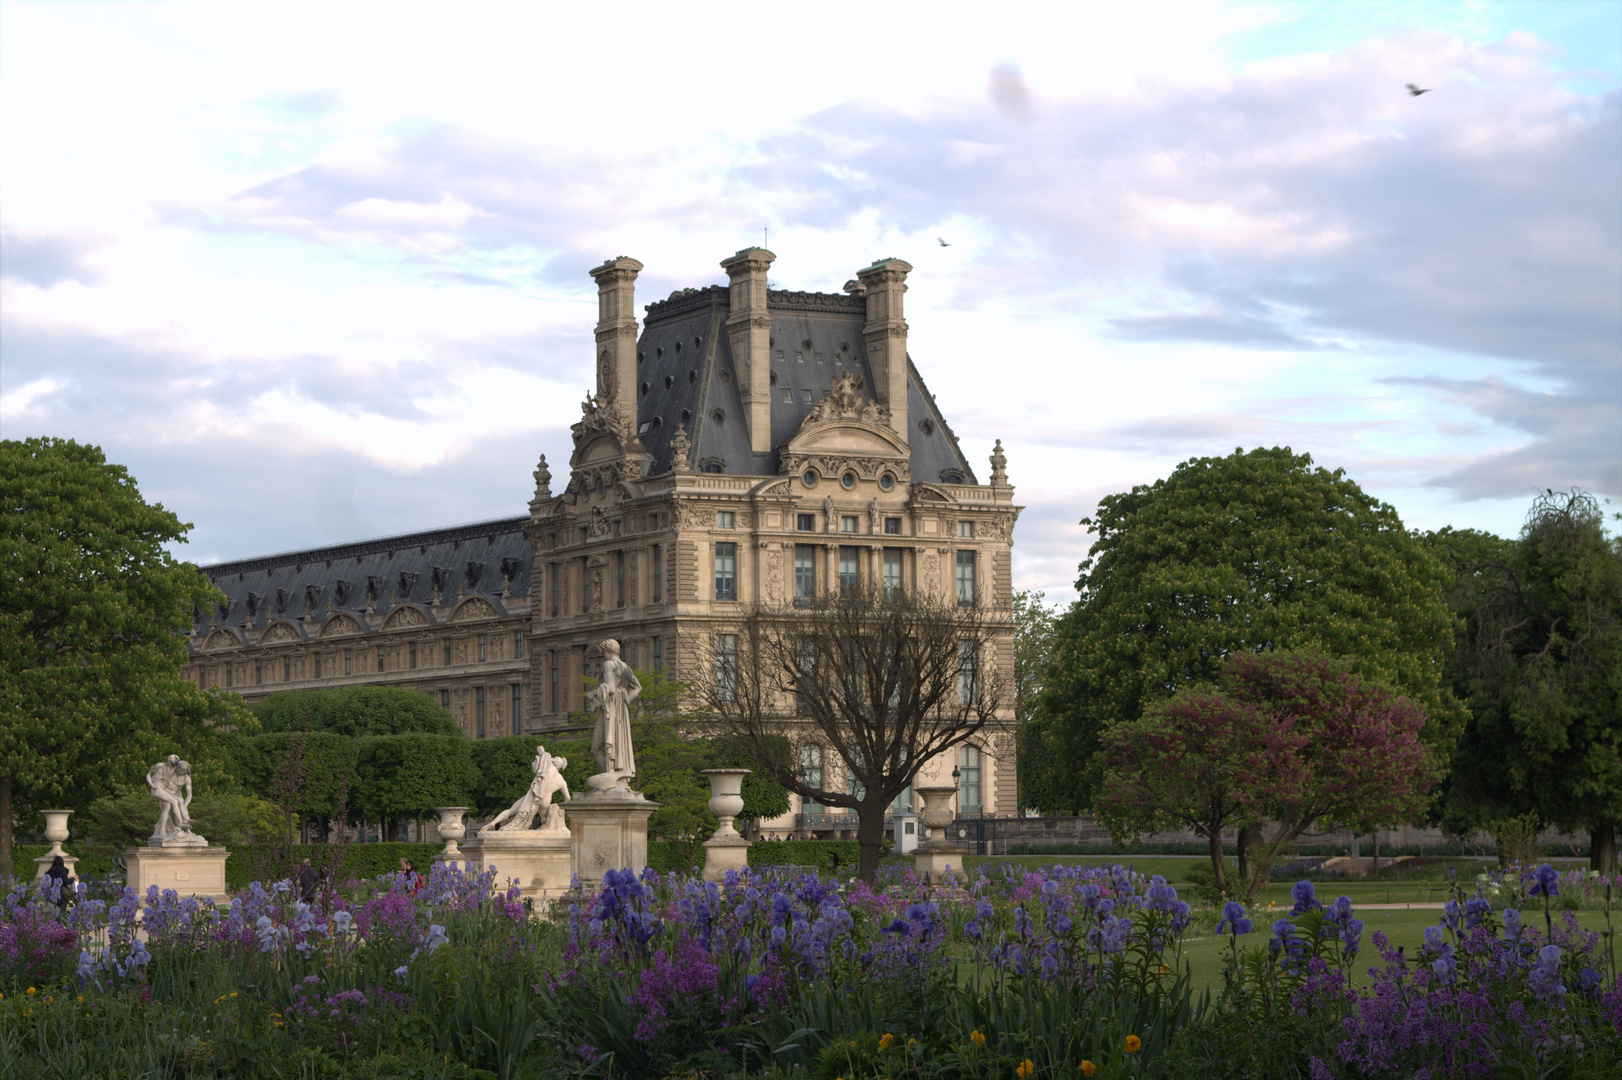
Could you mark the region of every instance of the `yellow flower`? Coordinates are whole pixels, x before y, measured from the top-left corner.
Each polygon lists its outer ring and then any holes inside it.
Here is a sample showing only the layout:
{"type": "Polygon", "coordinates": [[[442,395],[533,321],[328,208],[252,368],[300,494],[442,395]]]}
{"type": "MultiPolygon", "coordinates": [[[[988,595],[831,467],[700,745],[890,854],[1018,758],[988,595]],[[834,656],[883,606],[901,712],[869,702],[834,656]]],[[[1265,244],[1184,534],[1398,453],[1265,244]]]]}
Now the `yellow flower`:
{"type": "Polygon", "coordinates": [[[84,999],[82,995],[78,995],[76,999],[77,1003],[82,1003],[84,999]]]}
{"type": "Polygon", "coordinates": [[[984,1047],[986,1040],[986,1036],[981,1032],[976,1030],[971,1032],[970,1038],[976,1047],[984,1047]]]}
{"type": "Polygon", "coordinates": [[[1080,1070],[1084,1078],[1090,1078],[1094,1076],[1097,1070],[1096,1065],[1088,1059],[1083,1059],[1080,1064],[1080,1070]]]}
{"type": "Polygon", "coordinates": [[[1035,1073],[1035,1066],[1033,1061],[1029,1059],[1024,1059],[1016,1069],[1016,1075],[1019,1080],[1028,1080],[1035,1073]]]}
{"type": "Polygon", "coordinates": [[[36,988],[31,986],[26,989],[26,994],[31,996],[36,994],[36,988]]]}
{"type": "Polygon", "coordinates": [[[885,1033],[879,1040],[878,1046],[880,1051],[884,1051],[888,1049],[892,1043],[894,1038],[892,1033],[885,1033]]]}
{"type": "Polygon", "coordinates": [[[907,1046],[909,1047],[916,1046],[917,1042],[916,1038],[909,1038],[907,1042],[907,1046]]]}
{"type": "Polygon", "coordinates": [[[1141,1039],[1136,1034],[1131,1034],[1126,1037],[1124,1044],[1124,1049],[1127,1054],[1134,1054],[1140,1050],[1142,1045],[1141,1039]]]}

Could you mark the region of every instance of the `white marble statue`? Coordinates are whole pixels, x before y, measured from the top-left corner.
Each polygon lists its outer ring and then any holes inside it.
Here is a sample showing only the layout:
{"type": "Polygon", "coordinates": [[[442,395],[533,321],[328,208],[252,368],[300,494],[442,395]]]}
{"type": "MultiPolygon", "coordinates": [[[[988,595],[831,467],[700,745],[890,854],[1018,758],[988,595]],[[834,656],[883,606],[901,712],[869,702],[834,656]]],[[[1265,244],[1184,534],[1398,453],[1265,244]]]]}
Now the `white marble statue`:
{"type": "Polygon", "coordinates": [[[538,831],[567,831],[563,806],[552,802],[554,793],[561,791],[565,802],[571,798],[567,783],[562,774],[568,766],[567,757],[554,757],[538,745],[532,766],[533,774],[532,783],[521,797],[509,808],[498,815],[481,830],[481,834],[499,830],[505,832],[538,831]]]}
{"type": "Polygon", "coordinates": [[[207,846],[207,840],[193,832],[189,809],[193,794],[190,764],[172,754],[165,760],[153,765],[146,775],[146,779],[155,798],[160,802],[161,811],[150,840],[151,846],[207,846]]]}
{"type": "Polygon", "coordinates": [[[629,704],[640,694],[641,688],[631,667],[620,659],[618,642],[608,640],[601,643],[602,657],[600,683],[587,696],[587,707],[598,712],[592,743],[592,753],[599,770],[598,774],[588,778],[588,785],[595,791],[614,789],[630,794],[626,783],[636,772],[631,733],[629,704]]]}

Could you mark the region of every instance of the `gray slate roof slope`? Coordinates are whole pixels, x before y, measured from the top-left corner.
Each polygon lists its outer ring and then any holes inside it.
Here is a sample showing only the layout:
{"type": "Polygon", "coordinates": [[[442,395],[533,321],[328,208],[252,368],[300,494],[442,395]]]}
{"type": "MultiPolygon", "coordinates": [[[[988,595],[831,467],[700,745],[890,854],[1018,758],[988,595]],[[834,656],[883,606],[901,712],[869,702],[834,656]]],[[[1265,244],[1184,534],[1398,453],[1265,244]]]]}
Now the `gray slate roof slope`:
{"type": "Polygon", "coordinates": [[[242,626],[249,621],[249,594],[259,597],[251,624],[260,627],[278,616],[296,621],[303,613],[309,586],[320,590],[313,606],[315,618],[324,617],[329,601],[338,609],[363,609],[372,589],[374,612],[385,613],[397,602],[427,603],[434,589],[434,570],[442,571],[442,599],[455,596],[458,589],[493,597],[500,596],[503,577],[508,576],[510,595],[528,595],[532,548],[522,528],[530,521],[527,515],[317,548],[286,552],[205,566],[201,568],[227,596],[229,605],[224,613],[211,609],[200,613],[194,632],[204,633],[218,625],[242,626]]]}
{"type": "MultiPolygon", "coordinates": [[[[638,431],[653,460],[650,472],[658,474],[670,468],[669,442],[677,426],[685,421],[692,444],[689,463],[697,470],[708,460],[720,461],[728,474],[769,476],[778,474],[777,451],[760,454],[752,452],[725,321],[729,310],[726,286],[679,291],[668,300],[649,304],[638,351],[638,431]]],[[[862,333],[866,318],[863,298],[836,294],[771,291],[767,294],[771,322],[771,428],[774,448],[788,440],[803,422],[813,403],[826,394],[835,378],[849,370],[862,379],[866,396],[872,397],[873,380],[862,333]]],[[[909,359],[909,414],[913,477],[933,482],[955,473],[974,484],[974,474],[909,359]],[[918,421],[930,419],[933,434],[925,435],[918,421]]]]}

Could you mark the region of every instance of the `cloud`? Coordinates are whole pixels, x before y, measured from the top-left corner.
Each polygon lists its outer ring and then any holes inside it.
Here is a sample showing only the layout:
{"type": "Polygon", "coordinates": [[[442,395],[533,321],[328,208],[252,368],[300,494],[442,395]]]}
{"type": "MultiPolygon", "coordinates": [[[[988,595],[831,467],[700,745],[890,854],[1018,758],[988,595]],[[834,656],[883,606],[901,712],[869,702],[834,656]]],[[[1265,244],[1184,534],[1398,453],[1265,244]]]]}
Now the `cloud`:
{"type": "Polygon", "coordinates": [[[0,276],[44,288],[70,282],[85,285],[95,285],[102,279],[99,271],[87,261],[88,257],[109,243],[106,237],[69,234],[22,234],[9,228],[0,231],[0,276]]]}
{"type": "Polygon", "coordinates": [[[1311,350],[1338,347],[1314,342],[1293,334],[1267,319],[1250,316],[1222,314],[1212,315],[1168,314],[1107,319],[1105,324],[1111,336],[1125,340],[1199,342],[1242,348],[1260,349],[1311,350]]]}

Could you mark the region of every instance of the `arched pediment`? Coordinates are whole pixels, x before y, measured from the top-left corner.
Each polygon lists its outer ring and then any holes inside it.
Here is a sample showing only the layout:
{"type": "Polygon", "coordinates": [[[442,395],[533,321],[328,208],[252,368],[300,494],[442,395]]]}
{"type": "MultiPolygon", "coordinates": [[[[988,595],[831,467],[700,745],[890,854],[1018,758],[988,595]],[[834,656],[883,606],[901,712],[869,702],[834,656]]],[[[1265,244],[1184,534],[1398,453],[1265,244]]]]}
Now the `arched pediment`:
{"type": "Polygon", "coordinates": [[[366,632],[366,627],[360,623],[358,619],[346,613],[338,613],[329,617],[322,625],[319,636],[324,639],[335,637],[362,634],[366,632]]]}
{"type": "Polygon", "coordinates": [[[259,645],[266,645],[301,640],[305,636],[302,629],[297,625],[285,619],[279,619],[270,623],[260,635],[259,640],[259,645]]]}
{"type": "Polygon", "coordinates": [[[506,615],[505,609],[496,598],[482,595],[473,595],[462,600],[453,611],[447,621],[453,623],[500,618],[506,615]]]}
{"type": "Polygon", "coordinates": [[[800,455],[892,456],[909,459],[911,451],[904,438],[887,425],[851,417],[817,421],[809,418],[783,447],[784,453],[800,455]]]}
{"type": "Polygon", "coordinates": [[[959,501],[953,494],[934,484],[926,482],[914,482],[911,488],[913,501],[937,501],[951,503],[955,503],[959,501]]]}
{"type": "Polygon", "coordinates": [[[218,627],[209,634],[201,647],[203,651],[238,648],[245,645],[245,640],[241,632],[236,627],[218,627]]]}
{"type": "Polygon", "coordinates": [[[411,603],[400,603],[387,616],[381,628],[385,632],[402,630],[433,625],[435,621],[430,611],[422,605],[411,603]]]}

